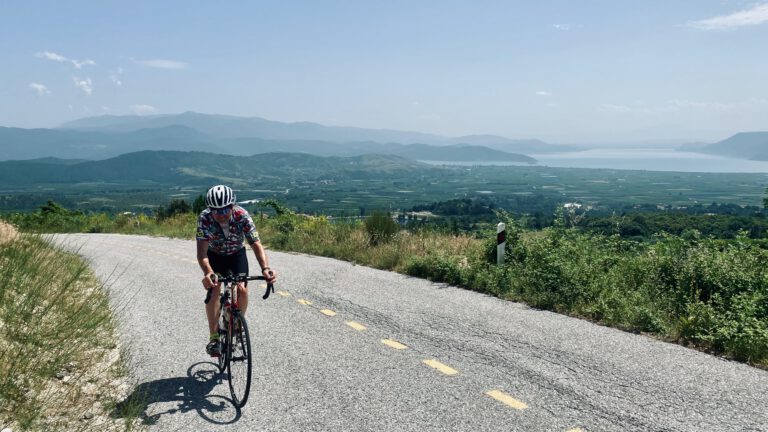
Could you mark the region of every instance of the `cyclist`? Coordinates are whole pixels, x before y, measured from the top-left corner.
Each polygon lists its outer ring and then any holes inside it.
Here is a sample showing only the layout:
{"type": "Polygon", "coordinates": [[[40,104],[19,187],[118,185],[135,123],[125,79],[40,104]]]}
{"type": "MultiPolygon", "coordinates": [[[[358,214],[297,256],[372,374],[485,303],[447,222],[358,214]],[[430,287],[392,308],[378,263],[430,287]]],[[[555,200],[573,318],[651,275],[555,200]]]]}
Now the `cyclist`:
{"type": "MultiPolygon", "coordinates": [[[[248,262],[243,240],[247,240],[256,257],[267,282],[274,282],[277,274],[270,269],[265,251],[261,243],[252,219],[246,210],[236,204],[234,191],[226,185],[218,185],[208,189],[205,200],[207,207],[199,216],[196,235],[197,243],[197,260],[204,274],[202,284],[207,289],[212,289],[211,298],[214,300],[205,305],[210,337],[205,350],[211,357],[220,355],[219,335],[217,328],[217,321],[219,314],[219,301],[214,301],[220,297],[221,282],[216,280],[215,273],[224,274],[230,270],[234,275],[241,273],[248,274],[248,262]]],[[[237,284],[239,309],[245,314],[248,305],[247,282],[237,284]]]]}

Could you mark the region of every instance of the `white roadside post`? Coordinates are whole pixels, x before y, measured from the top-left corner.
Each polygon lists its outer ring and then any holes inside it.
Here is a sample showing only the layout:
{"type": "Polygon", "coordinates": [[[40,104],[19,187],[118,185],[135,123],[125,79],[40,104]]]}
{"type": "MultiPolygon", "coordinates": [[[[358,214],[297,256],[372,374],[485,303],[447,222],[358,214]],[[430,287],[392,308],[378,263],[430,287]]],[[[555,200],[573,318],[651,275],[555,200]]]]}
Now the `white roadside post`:
{"type": "Polygon", "coordinates": [[[497,228],[497,265],[504,265],[505,246],[506,240],[506,230],[505,223],[498,223],[497,228]]]}

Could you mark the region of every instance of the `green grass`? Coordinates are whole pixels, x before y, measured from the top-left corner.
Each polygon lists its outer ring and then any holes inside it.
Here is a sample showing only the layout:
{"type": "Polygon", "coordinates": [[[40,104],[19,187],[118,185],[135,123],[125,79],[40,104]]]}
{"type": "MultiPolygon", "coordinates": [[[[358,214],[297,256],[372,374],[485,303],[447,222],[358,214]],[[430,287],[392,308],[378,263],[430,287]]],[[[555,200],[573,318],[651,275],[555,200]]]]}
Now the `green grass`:
{"type": "Polygon", "coordinates": [[[75,255],[58,250],[43,238],[35,235],[23,234],[0,245],[0,324],[0,427],[10,426],[15,430],[90,430],[102,428],[81,420],[82,414],[99,398],[83,394],[85,384],[103,385],[102,380],[111,377],[93,369],[100,366],[108,353],[116,348],[115,321],[106,294],[83,260],[75,255]]]}

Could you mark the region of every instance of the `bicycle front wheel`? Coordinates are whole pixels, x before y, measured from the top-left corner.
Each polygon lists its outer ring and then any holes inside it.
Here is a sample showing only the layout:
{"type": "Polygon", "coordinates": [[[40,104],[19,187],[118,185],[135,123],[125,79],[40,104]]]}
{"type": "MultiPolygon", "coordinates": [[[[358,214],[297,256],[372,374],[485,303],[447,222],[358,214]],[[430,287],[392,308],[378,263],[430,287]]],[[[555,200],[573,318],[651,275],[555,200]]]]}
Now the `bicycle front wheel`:
{"type": "Polygon", "coordinates": [[[250,338],[246,321],[244,317],[238,312],[235,312],[228,329],[227,346],[227,366],[229,374],[229,385],[234,406],[240,408],[246,404],[249,394],[251,385],[252,373],[252,358],[250,338]]]}
{"type": "Polygon", "coordinates": [[[226,359],[228,348],[228,333],[222,330],[218,330],[219,332],[219,348],[220,346],[219,355],[217,361],[218,368],[220,373],[224,372],[226,368],[226,359]]]}

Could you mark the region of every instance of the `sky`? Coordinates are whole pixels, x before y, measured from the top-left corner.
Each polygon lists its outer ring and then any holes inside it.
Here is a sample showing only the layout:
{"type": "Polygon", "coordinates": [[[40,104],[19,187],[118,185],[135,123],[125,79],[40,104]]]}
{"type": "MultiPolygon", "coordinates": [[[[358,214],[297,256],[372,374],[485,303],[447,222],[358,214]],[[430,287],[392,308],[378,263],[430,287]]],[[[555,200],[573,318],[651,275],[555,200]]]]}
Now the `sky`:
{"type": "Polygon", "coordinates": [[[449,136],[492,134],[516,139],[535,138],[557,143],[597,143],[718,141],[740,131],[768,131],[768,1],[689,0],[519,1],[390,0],[238,1],[0,1],[0,126],[31,128],[57,126],[69,120],[98,115],[149,115],[189,111],[265,118],[283,122],[308,121],[329,125],[417,131],[449,136]]]}

